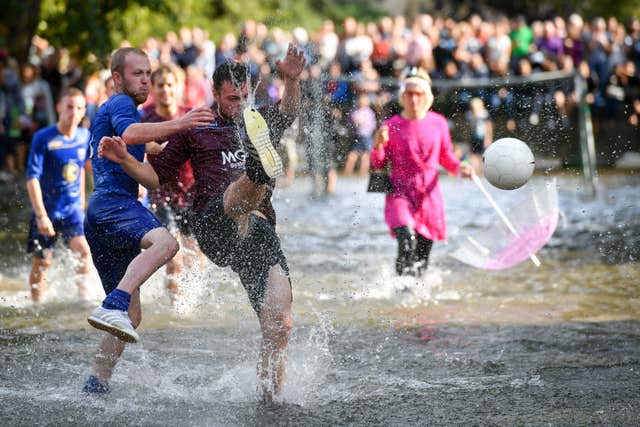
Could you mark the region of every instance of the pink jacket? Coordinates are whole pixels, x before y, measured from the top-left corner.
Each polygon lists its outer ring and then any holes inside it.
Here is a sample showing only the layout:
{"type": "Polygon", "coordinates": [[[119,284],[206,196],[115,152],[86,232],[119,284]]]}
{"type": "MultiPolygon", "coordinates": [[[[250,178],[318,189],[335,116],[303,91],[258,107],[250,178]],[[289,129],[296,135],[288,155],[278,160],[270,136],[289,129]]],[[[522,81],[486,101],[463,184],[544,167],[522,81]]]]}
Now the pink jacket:
{"type": "Polygon", "coordinates": [[[372,166],[377,169],[382,169],[388,160],[391,166],[390,176],[394,189],[393,194],[386,195],[385,218],[393,236],[393,229],[400,226],[409,226],[424,237],[433,240],[446,240],[446,229],[444,203],[438,182],[439,165],[456,175],[460,161],[453,153],[453,147],[446,119],[440,114],[429,111],[422,120],[407,120],[397,114],[383,123],[389,127],[389,140],[386,146],[373,150],[371,154],[372,166]]]}

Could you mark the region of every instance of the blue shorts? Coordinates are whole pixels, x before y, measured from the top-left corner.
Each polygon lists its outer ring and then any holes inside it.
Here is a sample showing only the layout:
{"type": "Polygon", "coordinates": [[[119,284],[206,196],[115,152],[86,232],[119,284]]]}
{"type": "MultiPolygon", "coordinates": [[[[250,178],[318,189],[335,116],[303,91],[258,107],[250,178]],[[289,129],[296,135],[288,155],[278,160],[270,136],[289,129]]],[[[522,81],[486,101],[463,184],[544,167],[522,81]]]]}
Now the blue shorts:
{"type": "Polygon", "coordinates": [[[124,275],[129,264],[141,251],[140,243],[142,239],[149,231],[163,226],[153,214],[138,201],[128,197],[103,195],[91,197],[84,225],[86,237],[91,251],[93,262],[99,275],[106,294],[114,290],[124,275]]]}
{"type": "Polygon", "coordinates": [[[27,253],[33,253],[37,257],[41,259],[45,257],[44,251],[53,248],[59,236],[61,235],[67,245],[72,238],[84,235],[84,229],[83,225],[84,213],[81,209],[76,209],[72,215],[66,218],[52,221],[53,227],[56,234],[53,236],[45,236],[39,233],[34,215],[31,216],[27,245],[27,253]]]}
{"type": "Polygon", "coordinates": [[[373,138],[370,136],[356,136],[354,143],[352,147],[352,151],[363,153],[372,151],[373,142],[373,138]]]}
{"type": "Polygon", "coordinates": [[[484,138],[480,138],[472,137],[471,140],[471,153],[476,154],[483,154],[485,150],[484,145],[484,138]]]}

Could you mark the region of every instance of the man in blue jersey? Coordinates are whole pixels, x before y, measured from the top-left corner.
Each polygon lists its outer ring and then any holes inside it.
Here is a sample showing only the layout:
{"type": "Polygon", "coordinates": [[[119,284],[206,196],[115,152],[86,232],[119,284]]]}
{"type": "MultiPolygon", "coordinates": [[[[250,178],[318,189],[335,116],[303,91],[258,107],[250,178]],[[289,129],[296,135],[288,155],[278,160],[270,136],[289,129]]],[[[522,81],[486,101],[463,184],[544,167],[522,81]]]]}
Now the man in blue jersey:
{"type": "Polygon", "coordinates": [[[94,358],[93,373],[87,381],[84,388],[85,392],[108,392],[108,381],[126,342],[137,342],[139,337],[135,330],[141,321],[141,313],[139,287],[159,268],[174,256],[178,249],[178,242],[169,232],[138,200],[138,183],[129,177],[119,165],[97,155],[99,141],[104,137],[119,136],[127,145],[130,154],[141,161],[145,152],[145,143],[154,141],[163,142],[169,135],[209,124],[213,117],[211,109],[204,107],[194,109],[178,119],[154,123],[140,123],[140,117],[137,107],[146,100],[150,90],[150,63],[145,53],[138,48],[120,48],[111,57],[111,69],[115,93],[100,108],[92,123],[91,156],[95,186],[95,190],[89,201],[85,225],[85,230],[94,263],[107,295],[101,306],[97,307],[88,318],[89,324],[111,334],[104,337],[94,358]]]}
{"type": "Polygon", "coordinates": [[[79,89],[71,88],[63,93],[57,105],[58,119],[57,123],[39,130],[33,137],[27,165],[27,189],[32,208],[27,249],[28,253],[33,253],[32,268],[29,279],[32,302],[40,303],[46,290],[46,275],[51,263],[52,249],[60,234],[78,260],[76,283],[82,297],[86,297],[85,280],[90,267],[90,253],[83,228],[85,197],[85,178],[84,165],[87,155],[90,135],[88,130],[79,126],[86,112],[86,102],[83,94],[79,89]]]}

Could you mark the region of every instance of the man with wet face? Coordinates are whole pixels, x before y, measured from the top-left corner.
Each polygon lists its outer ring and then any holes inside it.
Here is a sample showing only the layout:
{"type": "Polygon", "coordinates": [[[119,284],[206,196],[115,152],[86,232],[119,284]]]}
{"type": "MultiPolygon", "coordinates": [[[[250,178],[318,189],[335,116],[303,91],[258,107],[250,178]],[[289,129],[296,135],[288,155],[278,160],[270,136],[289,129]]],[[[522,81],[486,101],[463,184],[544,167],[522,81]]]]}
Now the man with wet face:
{"type": "MultiPolygon", "coordinates": [[[[275,228],[275,214],[270,199],[275,183],[273,170],[269,175],[270,165],[264,159],[265,150],[270,152],[268,157],[277,156],[273,145],[261,146],[248,138],[242,112],[248,107],[249,83],[247,66],[238,62],[228,61],[218,66],[213,75],[213,93],[217,106],[212,122],[206,127],[194,128],[171,137],[166,147],[150,164],[142,163],[125,150],[125,145],[120,138],[105,139],[100,145],[101,155],[118,163],[133,178],[149,188],[177,180],[179,167],[190,159],[194,172],[194,231],[203,252],[217,265],[230,267],[238,273],[260,322],[263,336],[259,369],[264,399],[269,401],[280,394],[283,385],[285,356],[291,325],[290,313],[292,296],[287,264],[275,228]]],[[[285,58],[276,64],[285,86],[281,102],[258,109],[267,124],[270,140],[278,143],[285,129],[293,122],[300,99],[299,77],[305,65],[303,53],[290,44],[285,58]]]]}
{"type": "Polygon", "coordinates": [[[85,383],[84,390],[89,393],[103,393],[109,390],[108,381],[126,342],[137,342],[139,337],[135,330],[141,321],[141,312],[139,288],[155,271],[175,255],[178,249],[178,244],[168,231],[138,200],[138,183],[129,177],[118,164],[97,156],[100,139],[118,135],[126,146],[124,150],[139,160],[143,160],[146,142],[163,141],[172,134],[210,123],[213,116],[210,108],[196,108],[178,119],[155,123],[141,123],[137,106],[146,100],[150,89],[150,64],[145,52],[135,48],[120,48],[111,56],[111,68],[115,93],[100,108],[92,123],[91,156],[95,186],[95,190],[89,201],[85,224],[85,231],[93,259],[104,289],[107,295],[101,306],[94,310],[88,319],[90,324],[111,334],[103,337],[94,360],[93,373],[85,383]]]}

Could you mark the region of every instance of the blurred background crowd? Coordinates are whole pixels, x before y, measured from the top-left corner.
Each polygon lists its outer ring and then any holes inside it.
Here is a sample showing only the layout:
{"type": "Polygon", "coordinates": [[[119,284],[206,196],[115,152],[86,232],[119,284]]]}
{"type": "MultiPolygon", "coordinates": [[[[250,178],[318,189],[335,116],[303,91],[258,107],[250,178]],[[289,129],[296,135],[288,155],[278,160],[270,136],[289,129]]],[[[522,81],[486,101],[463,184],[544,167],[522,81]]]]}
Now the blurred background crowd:
{"type": "MultiPolygon", "coordinates": [[[[275,72],[275,62],[283,57],[290,42],[304,49],[308,66],[303,76],[305,100],[299,119],[283,138],[283,153],[288,161],[288,180],[298,171],[312,171],[330,192],[337,171],[368,173],[368,153],[353,148],[358,140],[370,138],[378,123],[397,111],[397,80],[408,67],[421,66],[430,72],[437,97],[434,109],[449,117],[452,134],[464,156],[465,145],[475,138],[516,135],[523,140],[540,143],[536,150],[566,165],[575,162],[576,112],[585,100],[593,116],[599,143],[620,144],[620,152],[638,149],[640,118],[640,22],[635,18],[622,22],[614,17],[586,20],[577,14],[543,20],[498,16],[488,20],[475,13],[462,20],[419,13],[412,21],[402,16],[386,16],[374,22],[361,22],[351,16],[337,23],[327,19],[319,28],[294,28],[289,31],[247,19],[238,31],[225,34],[218,40],[212,40],[206,29],[182,27],[163,36],[147,38],[141,47],[149,56],[153,68],[165,63],[174,68],[180,79],[180,98],[187,107],[212,104],[211,75],[217,64],[236,59],[250,64],[257,105],[279,98],[283,84],[275,72]],[[615,137],[607,137],[607,129],[615,130],[615,137]],[[576,86],[576,75],[583,84],[576,86]],[[478,126],[489,121],[492,126],[478,126]]],[[[37,35],[32,40],[28,60],[22,64],[0,49],[0,181],[10,181],[23,173],[31,138],[38,129],[56,122],[55,101],[62,90],[73,85],[84,90],[88,107],[85,126],[89,124],[101,104],[109,97],[111,88],[108,58],[92,73],[63,46],[55,46],[37,35]]],[[[611,165],[618,157],[603,160],[611,165]]]]}

